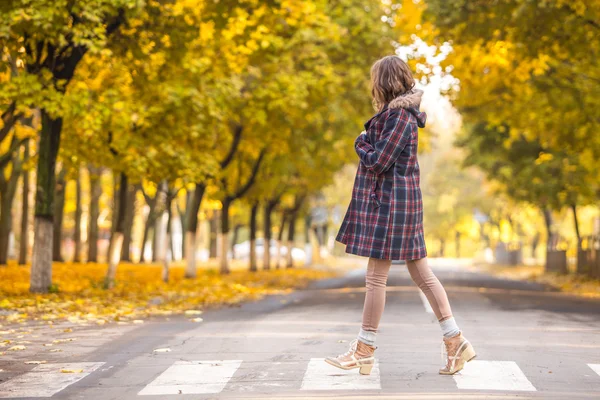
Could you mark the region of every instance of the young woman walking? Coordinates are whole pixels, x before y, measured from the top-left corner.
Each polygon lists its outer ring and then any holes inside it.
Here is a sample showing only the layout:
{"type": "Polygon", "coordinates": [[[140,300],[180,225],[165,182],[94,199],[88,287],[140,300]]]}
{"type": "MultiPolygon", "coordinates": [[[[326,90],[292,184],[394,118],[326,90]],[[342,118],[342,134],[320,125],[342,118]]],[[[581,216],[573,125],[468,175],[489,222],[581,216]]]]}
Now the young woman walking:
{"type": "Polygon", "coordinates": [[[370,374],[374,361],[376,332],[384,309],[387,279],[392,260],[405,260],[411,277],[426,296],[440,324],[446,352],[445,365],[439,372],[443,374],[451,375],[461,370],[465,364],[476,356],[474,349],[462,334],[453,316],[446,292],[428,265],[423,229],[423,212],[419,165],[417,159],[418,129],[425,126],[426,114],[418,110],[423,92],[414,88],[415,82],[408,65],[396,56],[387,56],[374,64],[371,70],[372,98],[377,113],[365,124],[365,130],[355,139],[355,149],[360,159],[352,194],[352,199],[336,239],[347,246],[345,252],[369,258],[366,275],[366,294],[363,312],[362,326],[356,340],[352,342],[349,351],[338,356],[326,358],[327,363],[343,369],[359,368],[361,374],[370,374]]]}

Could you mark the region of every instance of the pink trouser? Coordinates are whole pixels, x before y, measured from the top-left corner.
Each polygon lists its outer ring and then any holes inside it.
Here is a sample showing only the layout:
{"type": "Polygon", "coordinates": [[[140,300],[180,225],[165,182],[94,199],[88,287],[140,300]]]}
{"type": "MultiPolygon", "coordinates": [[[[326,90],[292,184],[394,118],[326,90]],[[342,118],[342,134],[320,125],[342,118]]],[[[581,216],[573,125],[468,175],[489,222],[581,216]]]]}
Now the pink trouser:
{"type": "MultiPolygon", "coordinates": [[[[362,330],[369,332],[377,332],[380,320],[384,310],[386,294],[386,285],[389,271],[391,264],[391,260],[386,260],[370,258],[368,264],[366,276],[366,293],[363,313],[362,330]]],[[[427,258],[421,258],[423,259],[407,261],[408,270],[412,279],[426,296],[436,316],[440,322],[452,317],[452,313],[446,292],[440,282],[430,269],[427,262],[427,258]]]]}

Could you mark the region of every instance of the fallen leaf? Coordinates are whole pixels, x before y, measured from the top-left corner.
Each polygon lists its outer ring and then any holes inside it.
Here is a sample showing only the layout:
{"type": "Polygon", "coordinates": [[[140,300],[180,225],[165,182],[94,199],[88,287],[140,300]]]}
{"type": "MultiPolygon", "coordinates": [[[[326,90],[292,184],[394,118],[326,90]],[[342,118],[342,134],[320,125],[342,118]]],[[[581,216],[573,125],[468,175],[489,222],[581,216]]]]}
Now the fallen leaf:
{"type": "Polygon", "coordinates": [[[199,318],[195,318],[189,320],[192,322],[202,322],[203,320],[204,319],[197,317],[199,318]]]}
{"type": "Polygon", "coordinates": [[[50,347],[54,345],[51,343],[47,343],[42,345],[45,347],[50,347]]]}
{"type": "Polygon", "coordinates": [[[72,332],[74,331],[70,328],[66,328],[68,329],[64,329],[63,332],[70,333],[68,332],[72,332]]]}
{"type": "Polygon", "coordinates": [[[83,371],[83,369],[61,369],[60,373],[82,373],[83,371]]]}
{"type": "Polygon", "coordinates": [[[33,361],[25,361],[25,364],[34,365],[44,364],[48,362],[45,360],[35,360],[33,361]]]}
{"type": "Polygon", "coordinates": [[[158,349],[154,349],[153,352],[156,353],[160,353],[169,352],[172,350],[169,348],[160,348],[158,349]]]}
{"type": "Polygon", "coordinates": [[[187,315],[198,315],[202,314],[202,311],[200,310],[186,310],[185,313],[187,315]]]}
{"type": "Polygon", "coordinates": [[[25,350],[26,348],[26,346],[20,345],[16,345],[18,346],[14,346],[7,349],[10,351],[18,351],[25,350]]]}
{"type": "Polygon", "coordinates": [[[62,349],[50,349],[49,351],[53,353],[56,352],[62,352],[62,349]]]}

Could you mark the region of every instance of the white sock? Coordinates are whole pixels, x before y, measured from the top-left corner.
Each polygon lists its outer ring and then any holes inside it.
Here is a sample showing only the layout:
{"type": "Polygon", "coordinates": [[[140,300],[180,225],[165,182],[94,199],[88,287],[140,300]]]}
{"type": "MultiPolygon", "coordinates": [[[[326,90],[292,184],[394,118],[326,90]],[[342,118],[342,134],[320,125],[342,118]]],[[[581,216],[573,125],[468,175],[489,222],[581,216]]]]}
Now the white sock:
{"type": "Polygon", "coordinates": [[[373,347],[375,344],[376,336],[376,332],[366,331],[361,328],[359,332],[358,339],[359,341],[363,342],[363,343],[373,347]]]}
{"type": "Polygon", "coordinates": [[[444,337],[449,338],[453,337],[459,334],[460,330],[453,316],[450,318],[445,320],[439,323],[442,330],[443,334],[444,337]]]}

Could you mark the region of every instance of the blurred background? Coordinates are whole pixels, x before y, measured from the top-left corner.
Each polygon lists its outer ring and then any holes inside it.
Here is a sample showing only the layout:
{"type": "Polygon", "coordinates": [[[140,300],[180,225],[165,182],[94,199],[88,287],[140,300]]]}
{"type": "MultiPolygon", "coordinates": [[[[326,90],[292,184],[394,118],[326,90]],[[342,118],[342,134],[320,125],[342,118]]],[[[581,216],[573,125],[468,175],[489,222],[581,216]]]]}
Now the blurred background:
{"type": "Polygon", "coordinates": [[[336,266],[345,249],[333,240],[349,203],[357,161],[352,144],[372,112],[368,69],[377,58],[395,53],[410,64],[425,95],[421,108],[429,114],[428,125],[421,135],[420,152],[427,246],[431,257],[471,259],[485,265],[533,266],[546,271],[600,279],[600,170],[599,99],[600,3],[591,0],[503,1],[499,2],[456,0],[297,1],[161,0],[35,1],[13,0],[0,4],[0,104],[1,108],[0,261],[6,293],[66,291],[72,271],[98,271],[87,280],[107,289],[119,284],[122,265],[155,267],[157,280],[196,278],[202,269],[227,274],[233,269],[254,271],[306,265],[336,266]]]}

